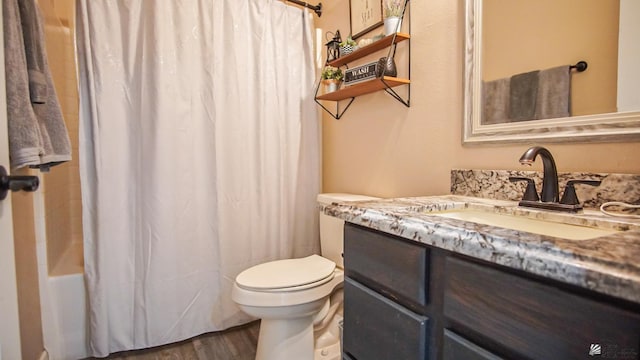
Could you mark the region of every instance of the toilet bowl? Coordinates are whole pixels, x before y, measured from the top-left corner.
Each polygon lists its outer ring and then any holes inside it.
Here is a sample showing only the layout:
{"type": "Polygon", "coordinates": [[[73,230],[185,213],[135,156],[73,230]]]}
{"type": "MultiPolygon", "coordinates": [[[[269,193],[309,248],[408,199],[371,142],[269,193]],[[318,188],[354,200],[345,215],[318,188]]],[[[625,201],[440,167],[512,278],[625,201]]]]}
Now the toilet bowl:
{"type": "MultiPolygon", "coordinates": [[[[343,243],[343,221],[320,214],[321,256],[313,255],[303,258],[279,260],[256,265],[240,273],[236,278],[232,291],[232,298],[243,312],[261,319],[256,360],[273,360],[294,359],[299,360],[340,359],[338,338],[329,334],[314,334],[314,325],[326,333],[333,328],[330,324],[336,324],[341,317],[341,303],[331,305],[330,300],[341,301],[342,296],[336,296],[336,291],[341,291],[344,278],[342,255],[343,243]],[[314,343],[325,344],[326,348],[316,351],[314,343]],[[327,354],[328,349],[338,349],[336,354],[327,354]],[[328,345],[329,339],[335,338],[335,343],[328,345]],[[337,319],[326,319],[330,316],[337,319]]],[[[347,194],[320,194],[317,199],[321,203],[356,201],[377,199],[371,197],[347,194]]]]}

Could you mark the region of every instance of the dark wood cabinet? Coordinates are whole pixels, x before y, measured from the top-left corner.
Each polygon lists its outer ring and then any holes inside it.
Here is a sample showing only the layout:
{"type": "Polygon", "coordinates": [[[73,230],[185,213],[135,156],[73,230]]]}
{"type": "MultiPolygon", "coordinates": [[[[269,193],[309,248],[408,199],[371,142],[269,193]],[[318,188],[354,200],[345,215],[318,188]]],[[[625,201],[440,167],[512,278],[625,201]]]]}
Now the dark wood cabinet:
{"type": "Polygon", "coordinates": [[[346,277],[344,287],[345,297],[349,299],[345,304],[345,310],[343,344],[345,351],[355,359],[398,360],[426,360],[426,343],[428,336],[428,318],[422,315],[417,314],[397,303],[351,279],[346,277]]]}
{"type": "Polygon", "coordinates": [[[603,350],[620,352],[616,358],[622,358],[622,350],[628,353],[640,354],[640,314],[570,292],[556,286],[529,279],[481,264],[449,256],[446,261],[444,296],[444,316],[453,322],[459,331],[476,332],[489,339],[499,339],[500,346],[509,352],[517,354],[523,358],[553,360],[589,358],[589,351],[592,344],[610,348],[603,350]]]}
{"type": "Polygon", "coordinates": [[[424,314],[427,303],[428,293],[429,250],[425,247],[399,238],[390,239],[390,235],[368,231],[358,228],[350,227],[345,230],[348,234],[344,245],[345,275],[415,311],[424,314]]]}
{"type": "Polygon", "coordinates": [[[445,360],[502,360],[502,358],[495,355],[475,344],[447,329],[444,330],[443,354],[442,359],[445,360]]]}
{"type": "Polygon", "coordinates": [[[597,358],[640,359],[640,304],[627,302],[587,290],[428,246],[348,223],[345,227],[345,303],[344,348],[351,360],[405,359],[459,360],[489,359],[592,359],[597,358]]]}
{"type": "Polygon", "coordinates": [[[390,240],[388,235],[367,230],[363,228],[347,226],[345,230],[346,235],[344,244],[345,272],[344,295],[346,300],[344,306],[344,325],[343,348],[349,359],[358,360],[374,359],[379,360],[424,360],[428,359],[429,319],[425,316],[428,294],[428,282],[429,256],[427,248],[398,238],[390,240]]]}

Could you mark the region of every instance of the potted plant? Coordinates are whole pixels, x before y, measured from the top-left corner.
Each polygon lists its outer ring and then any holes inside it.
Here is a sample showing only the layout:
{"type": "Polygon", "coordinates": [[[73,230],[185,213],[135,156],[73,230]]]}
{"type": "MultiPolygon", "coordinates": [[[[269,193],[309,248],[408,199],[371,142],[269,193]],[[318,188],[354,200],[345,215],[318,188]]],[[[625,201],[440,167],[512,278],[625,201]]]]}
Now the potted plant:
{"type": "Polygon", "coordinates": [[[321,75],[322,81],[326,88],[326,92],[331,92],[336,91],[343,78],[343,73],[341,69],[333,66],[327,65],[322,71],[321,75]]]}
{"type": "Polygon", "coordinates": [[[343,41],[339,44],[340,57],[348,54],[356,50],[357,50],[357,43],[353,40],[351,36],[349,36],[343,41]]]}
{"type": "Polygon", "coordinates": [[[384,25],[385,35],[390,35],[400,31],[402,24],[402,19],[404,7],[405,0],[384,0],[384,25]]]}

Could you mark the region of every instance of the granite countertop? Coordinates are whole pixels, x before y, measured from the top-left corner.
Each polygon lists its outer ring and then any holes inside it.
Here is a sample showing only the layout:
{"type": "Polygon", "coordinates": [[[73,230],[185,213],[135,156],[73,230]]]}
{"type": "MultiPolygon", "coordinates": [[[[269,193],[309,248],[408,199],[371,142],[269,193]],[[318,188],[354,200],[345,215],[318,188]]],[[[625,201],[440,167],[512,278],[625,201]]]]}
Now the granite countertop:
{"type": "Polygon", "coordinates": [[[570,214],[517,207],[517,202],[453,195],[387,199],[334,204],[321,206],[321,212],[349,222],[425,244],[574,285],[640,304],[640,220],[609,217],[595,210],[586,210],[581,214],[570,214]],[[551,221],[603,228],[621,231],[613,234],[585,240],[572,240],[536,234],[430,215],[429,211],[453,210],[461,208],[472,208],[506,214],[512,214],[551,221]]]}

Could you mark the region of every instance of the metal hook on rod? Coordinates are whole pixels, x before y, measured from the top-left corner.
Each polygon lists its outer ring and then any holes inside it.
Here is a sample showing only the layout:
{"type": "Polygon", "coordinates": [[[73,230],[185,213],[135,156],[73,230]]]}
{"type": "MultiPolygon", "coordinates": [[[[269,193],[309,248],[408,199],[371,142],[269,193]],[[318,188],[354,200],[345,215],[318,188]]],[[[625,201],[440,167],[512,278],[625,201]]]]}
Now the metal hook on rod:
{"type": "Polygon", "coordinates": [[[321,17],[322,11],[322,3],[318,3],[318,5],[312,5],[302,1],[298,0],[285,0],[285,1],[294,3],[295,4],[303,7],[308,8],[314,11],[318,17],[321,17]]]}
{"type": "Polygon", "coordinates": [[[582,72],[586,70],[588,66],[587,62],[585,61],[580,61],[575,64],[576,65],[572,65],[571,64],[570,69],[576,69],[577,72],[582,72]]]}

